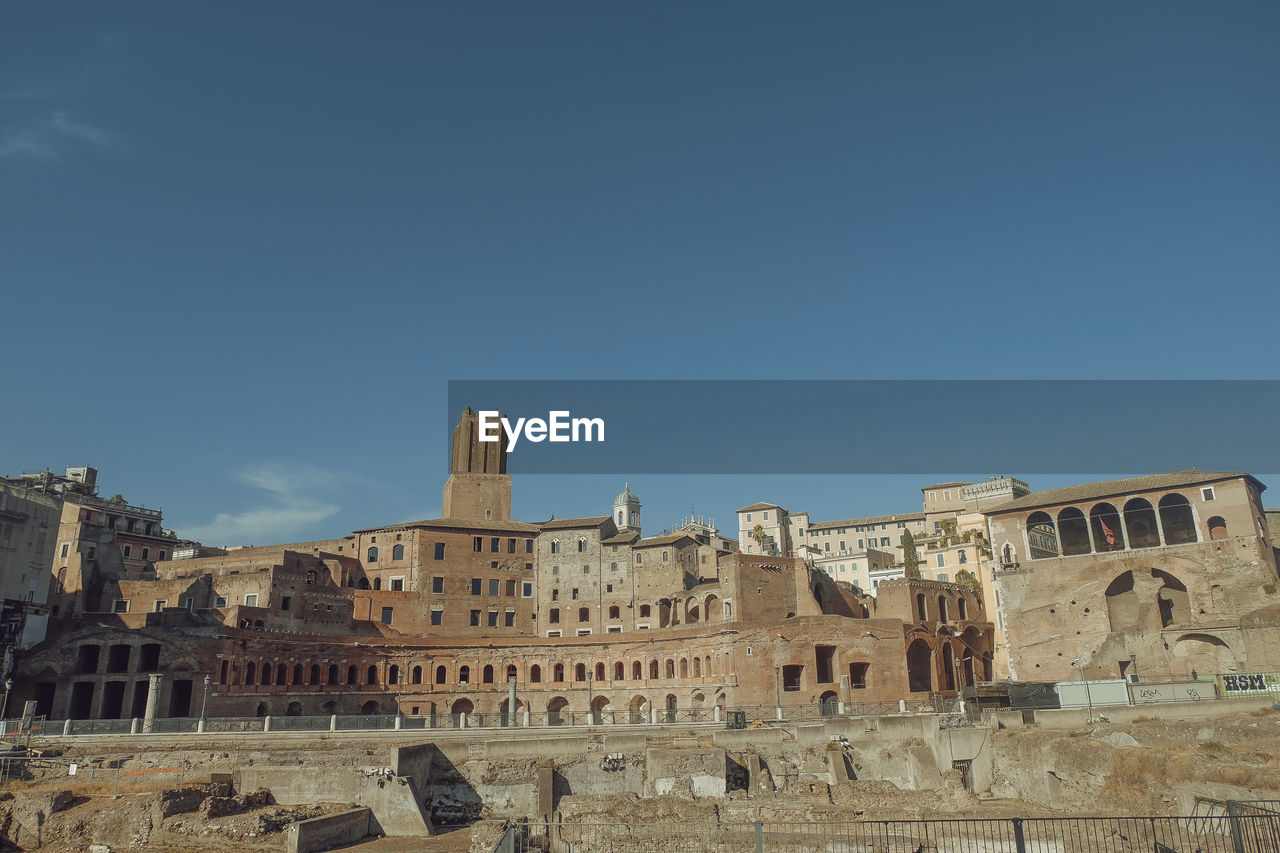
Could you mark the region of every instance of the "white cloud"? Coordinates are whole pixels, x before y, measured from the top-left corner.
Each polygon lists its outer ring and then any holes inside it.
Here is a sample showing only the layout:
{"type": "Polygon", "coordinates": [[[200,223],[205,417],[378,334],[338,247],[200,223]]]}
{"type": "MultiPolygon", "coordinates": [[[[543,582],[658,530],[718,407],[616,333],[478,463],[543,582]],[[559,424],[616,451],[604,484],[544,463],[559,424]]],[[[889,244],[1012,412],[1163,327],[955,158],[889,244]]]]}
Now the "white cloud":
{"type": "Polygon", "coordinates": [[[236,513],[219,513],[208,523],[180,528],[177,532],[183,537],[197,540],[209,545],[272,544],[289,542],[309,526],[334,516],[341,510],[341,506],[322,497],[337,488],[338,478],[333,473],[311,466],[288,466],[277,463],[268,463],[237,473],[236,480],[268,493],[272,499],[271,504],[236,513]]]}
{"type": "Polygon", "coordinates": [[[24,123],[10,124],[0,131],[0,157],[8,159],[42,160],[48,162],[60,160],[78,148],[108,149],[118,147],[119,139],[114,133],[73,117],[67,110],[57,110],[24,123]]]}

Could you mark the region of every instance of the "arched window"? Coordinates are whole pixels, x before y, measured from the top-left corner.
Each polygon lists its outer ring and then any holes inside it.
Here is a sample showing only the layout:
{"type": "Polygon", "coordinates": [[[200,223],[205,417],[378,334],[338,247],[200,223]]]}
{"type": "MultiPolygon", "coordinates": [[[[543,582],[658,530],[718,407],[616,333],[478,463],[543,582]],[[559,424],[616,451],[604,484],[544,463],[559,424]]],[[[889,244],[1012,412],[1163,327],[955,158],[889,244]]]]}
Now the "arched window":
{"type": "Polygon", "coordinates": [[[581,607],[578,612],[578,621],[581,623],[590,621],[590,609],[587,607],[581,607]]]}
{"type": "Polygon", "coordinates": [[[346,680],[348,685],[355,685],[357,682],[357,668],[354,664],[348,667],[346,680]]]}
{"type": "Polygon", "coordinates": [[[682,658],[679,662],[679,672],[681,678],[687,678],[689,674],[688,662],[687,659],[682,658]]]}
{"type": "Polygon", "coordinates": [[[1066,507],[1058,515],[1058,528],[1061,548],[1063,556],[1069,556],[1087,554],[1091,552],[1088,524],[1082,511],[1075,507],[1066,507]]]}
{"type": "Polygon", "coordinates": [[[1090,522],[1096,551],[1101,552],[1124,550],[1123,527],[1119,513],[1112,504],[1105,502],[1094,505],[1090,511],[1090,522]]]}
{"type": "Polygon", "coordinates": [[[605,679],[606,672],[604,663],[598,661],[595,666],[595,680],[602,683],[605,679]]]}
{"type": "Polygon", "coordinates": [[[313,664],[310,669],[309,678],[308,683],[312,685],[320,684],[320,668],[318,664],[313,664]]]}
{"type": "Polygon", "coordinates": [[[367,555],[367,562],[376,562],[378,558],[378,548],[375,546],[371,546],[373,547],[368,548],[367,555]]]}
{"type": "Polygon", "coordinates": [[[393,547],[392,560],[404,560],[404,547],[402,544],[398,544],[393,547]]]}
{"type": "Polygon", "coordinates": [[[1134,498],[1126,503],[1124,509],[1125,525],[1129,547],[1134,549],[1160,546],[1160,541],[1155,512],[1150,502],[1142,498],[1134,498]]]}
{"type": "Polygon", "coordinates": [[[541,669],[539,665],[533,663],[529,670],[529,681],[532,683],[541,683],[541,669]]]}
{"type": "Polygon", "coordinates": [[[492,665],[484,665],[482,672],[482,683],[488,684],[492,684],[494,679],[494,670],[492,665]]]}
{"type": "Polygon", "coordinates": [[[441,665],[436,668],[435,683],[438,684],[445,684],[447,680],[447,671],[445,666],[441,665]]]}
{"type": "Polygon", "coordinates": [[[1026,523],[1028,542],[1028,554],[1032,560],[1055,557],[1059,556],[1058,534],[1052,518],[1045,512],[1039,511],[1029,516],[1026,523]]]}
{"type": "Polygon", "coordinates": [[[1161,498],[1158,505],[1161,525],[1163,531],[1165,545],[1176,545],[1193,543],[1198,541],[1192,509],[1186,497],[1178,493],[1170,493],[1161,498]]]}
{"type": "Polygon", "coordinates": [[[554,665],[553,674],[553,680],[558,683],[565,681],[564,665],[561,662],[554,665]]]}
{"type": "Polygon", "coordinates": [[[370,665],[367,670],[366,683],[372,685],[377,683],[377,669],[376,665],[370,665]]]}
{"type": "Polygon", "coordinates": [[[575,667],[575,681],[581,682],[586,680],[586,666],[582,663],[578,663],[575,667]]]}
{"type": "Polygon", "coordinates": [[[248,685],[252,685],[255,683],[256,669],[254,662],[249,662],[246,666],[244,684],[248,685]]]}
{"type": "Polygon", "coordinates": [[[925,596],[922,592],[916,595],[917,613],[917,617],[919,621],[927,621],[927,613],[925,596]]]}
{"type": "Polygon", "coordinates": [[[667,659],[665,666],[667,678],[675,678],[675,664],[673,659],[667,659]]]}
{"type": "Polygon", "coordinates": [[[272,674],[273,670],[272,666],[269,662],[264,661],[261,666],[261,684],[266,685],[270,685],[272,682],[272,674]]]}
{"type": "Polygon", "coordinates": [[[705,675],[709,677],[713,674],[712,671],[712,658],[709,654],[705,658],[705,666],[703,671],[705,675]]]}
{"type": "Polygon", "coordinates": [[[297,685],[303,683],[303,666],[300,664],[295,664],[293,671],[293,679],[291,683],[297,685]]]}
{"type": "Polygon", "coordinates": [[[625,680],[625,664],[619,660],[614,666],[614,680],[625,680]]]}
{"type": "Polygon", "coordinates": [[[338,684],[339,672],[337,664],[332,664],[328,666],[327,680],[326,684],[338,684]]]}
{"type": "Polygon", "coordinates": [[[958,612],[960,620],[964,620],[967,619],[967,601],[962,597],[957,600],[958,612]]]}
{"type": "Polygon", "coordinates": [[[909,692],[928,692],[932,690],[932,651],[924,640],[918,639],[910,644],[907,651],[907,661],[909,688],[909,692]]]}
{"type": "Polygon", "coordinates": [[[939,620],[942,622],[948,622],[947,613],[947,601],[945,596],[940,595],[938,598],[938,604],[939,620]]]}
{"type": "Polygon", "coordinates": [[[701,677],[702,673],[701,668],[701,659],[695,656],[692,661],[693,665],[692,669],[694,677],[701,677]]]}
{"type": "Polygon", "coordinates": [[[654,679],[659,678],[659,664],[657,660],[652,660],[649,667],[650,671],[649,678],[654,679]]]}
{"type": "Polygon", "coordinates": [[[469,668],[467,665],[459,666],[458,675],[458,684],[469,684],[469,668]]]}
{"type": "Polygon", "coordinates": [[[578,541],[578,552],[585,552],[587,549],[587,539],[584,537],[580,537],[578,541]]]}
{"type": "Polygon", "coordinates": [[[645,604],[640,606],[640,618],[650,618],[651,610],[651,605],[645,604]]]}
{"type": "Polygon", "coordinates": [[[375,577],[373,584],[373,590],[381,590],[381,577],[375,577]]]}
{"type": "Polygon", "coordinates": [[[1228,537],[1228,529],[1224,518],[1220,516],[1211,516],[1207,522],[1210,540],[1220,540],[1228,537]]]}
{"type": "Polygon", "coordinates": [[[411,672],[411,682],[414,684],[421,684],[423,672],[421,665],[417,666],[414,666],[411,672]]]}
{"type": "Polygon", "coordinates": [[[507,666],[506,672],[506,676],[509,681],[518,677],[518,673],[517,668],[514,664],[507,666]]]}
{"type": "Polygon", "coordinates": [[[558,539],[553,539],[551,543],[551,553],[556,554],[560,553],[560,543],[558,539]]]}
{"type": "Polygon", "coordinates": [[[389,667],[388,674],[388,684],[394,685],[399,683],[399,674],[398,665],[393,665],[389,667]]]}
{"type": "Polygon", "coordinates": [[[639,661],[634,661],[632,665],[632,680],[641,680],[643,677],[643,664],[639,661]]]}
{"type": "Polygon", "coordinates": [[[285,685],[287,678],[287,668],[285,664],[282,663],[277,665],[276,672],[276,679],[275,683],[278,685],[285,685]]]}
{"type": "Polygon", "coordinates": [[[967,563],[967,552],[962,549],[958,553],[958,561],[961,565],[967,563]]]}

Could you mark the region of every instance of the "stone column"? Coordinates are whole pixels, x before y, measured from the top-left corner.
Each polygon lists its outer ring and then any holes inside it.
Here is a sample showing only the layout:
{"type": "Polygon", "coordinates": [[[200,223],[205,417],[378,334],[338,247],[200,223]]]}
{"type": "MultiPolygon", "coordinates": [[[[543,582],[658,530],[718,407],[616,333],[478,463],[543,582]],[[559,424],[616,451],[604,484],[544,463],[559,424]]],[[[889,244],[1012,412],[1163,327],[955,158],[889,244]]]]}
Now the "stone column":
{"type": "Polygon", "coordinates": [[[144,718],[144,732],[152,732],[153,724],[158,714],[161,687],[163,675],[157,673],[149,674],[148,694],[144,718]]]}
{"type": "Polygon", "coordinates": [[[838,700],[839,706],[838,710],[841,715],[845,714],[848,707],[851,703],[851,680],[850,675],[846,674],[839,675],[839,683],[838,700]]]}
{"type": "Polygon", "coordinates": [[[508,679],[508,695],[507,712],[508,724],[511,728],[516,726],[516,678],[512,677],[508,679]]]}

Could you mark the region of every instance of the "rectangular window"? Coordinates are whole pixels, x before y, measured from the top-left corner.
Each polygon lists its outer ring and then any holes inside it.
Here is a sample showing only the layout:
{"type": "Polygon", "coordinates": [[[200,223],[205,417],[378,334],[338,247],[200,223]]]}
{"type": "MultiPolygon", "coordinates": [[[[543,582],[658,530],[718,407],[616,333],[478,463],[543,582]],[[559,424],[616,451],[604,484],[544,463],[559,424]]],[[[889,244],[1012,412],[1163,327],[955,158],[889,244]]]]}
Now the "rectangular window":
{"type": "Polygon", "coordinates": [[[160,612],[167,607],[167,600],[156,600],[154,603],[154,612],[160,612]]]}
{"type": "Polygon", "coordinates": [[[131,554],[131,546],[126,544],[123,548],[123,558],[130,558],[131,554]]]}
{"type": "Polygon", "coordinates": [[[141,559],[145,560],[149,559],[149,548],[143,548],[142,550],[141,559]]]}
{"type": "Polygon", "coordinates": [[[61,549],[61,558],[67,558],[69,551],[69,543],[63,543],[61,549]]]}
{"type": "Polygon", "coordinates": [[[507,580],[506,583],[505,595],[509,597],[514,597],[516,594],[516,589],[517,581],[513,580],[507,580]]]}
{"type": "Polygon", "coordinates": [[[445,543],[434,543],[434,560],[443,560],[445,557],[445,543]]]}
{"type": "Polygon", "coordinates": [[[531,563],[526,563],[525,566],[525,570],[530,572],[533,568],[533,564],[531,563]]]}
{"type": "Polygon", "coordinates": [[[560,610],[557,608],[552,608],[549,612],[549,622],[552,624],[558,624],[560,621],[560,610]]]}
{"type": "Polygon", "coordinates": [[[592,629],[587,628],[585,629],[577,629],[576,636],[586,636],[591,635],[592,629]]]}
{"type": "Polygon", "coordinates": [[[404,576],[399,577],[392,577],[390,580],[390,591],[404,591],[404,576]]]}
{"type": "Polygon", "coordinates": [[[431,611],[430,622],[431,626],[438,626],[442,625],[443,613],[443,609],[434,609],[431,611]]]}
{"type": "Polygon", "coordinates": [[[562,636],[561,630],[555,629],[557,630],[548,630],[546,634],[547,638],[557,637],[557,638],[562,636]]]}
{"type": "Polygon", "coordinates": [[[504,613],[504,627],[513,627],[514,625],[515,612],[510,610],[509,610],[504,613]]]}
{"type": "Polygon", "coordinates": [[[590,567],[584,564],[583,569],[583,574],[589,574],[590,570],[590,567]]]}
{"type": "Polygon", "coordinates": [[[945,566],[945,553],[941,553],[936,555],[936,559],[937,567],[941,568],[945,566]]]}
{"type": "Polygon", "coordinates": [[[393,616],[393,607],[383,607],[381,610],[381,622],[385,625],[392,626],[393,616]]]}
{"type": "Polygon", "coordinates": [[[609,626],[607,629],[607,633],[621,633],[621,626],[609,626]]]}
{"type": "Polygon", "coordinates": [[[533,582],[523,582],[522,587],[522,596],[527,598],[532,597],[533,593],[533,582]]]}
{"type": "Polygon", "coordinates": [[[507,553],[512,554],[516,553],[516,540],[513,538],[509,538],[508,541],[507,553]]]}
{"type": "Polygon", "coordinates": [[[129,612],[129,599],[115,599],[113,603],[113,613],[125,613],[129,612]]]}
{"type": "Polygon", "coordinates": [[[481,622],[481,611],[477,609],[470,610],[470,626],[475,627],[480,626],[481,622]]]}
{"type": "Polygon", "coordinates": [[[444,591],[444,576],[434,576],[432,579],[432,592],[435,594],[442,594],[444,591]]]}
{"type": "Polygon", "coordinates": [[[764,511],[762,515],[763,520],[769,520],[769,513],[768,511],[764,511]]]}
{"type": "Polygon", "coordinates": [[[158,559],[160,561],[164,561],[166,558],[166,552],[162,550],[159,552],[158,559]]]}
{"type": "Polygon", "coordinates": [[[488,627],[497,627],[498,623],[498,618],[499,614],[498,611],[488,611],[488,627]]]}
{"type": "Polygon", "coordinates": [[[578,599],[579,589],[574,587],[571,592],[571,598],[574,600],[578,599]]]}
{"type": "Polygon", "coordinates": [[[525,553],[532,553],[533,549],[534,541],[531,539],[527,539],[525,542],[525,553]]]}
{"type": "Polygon", "coordinates": [[[1215,495],[1213,487],[1203,487],[1201,490],[1203,501],[1210,502],[1215,500],[1215,495]]]}
{"type": "Polygon", "coordinates": [[[479,578],[471,578],[471,595],[477,596],[482,594],[482,587],[483,581],[479,578]]]}
{"type": "Polygon", "coordinates": [[[258,594],[256,593],[245,594],[244,604],[248,607],[256,607],[258,604],[258,594]]]}
{"type": "Polygon", "coordinates": [[[281,611],[289,611],[291,606],[291,596],[282,596],[281,601],[281,611]]]}
{"type": "Polygon", "coordinates": [[[500,580],[495,578],[489,580],[489,590],[488,594],[491,596],[498,596],[500,591],[500,580]]]}
{"type": "Polygon", "coordinates": [[[473,552],[481,552],[483,549],[483,537],[475,536],[473,539],[473,552]]]}
{"type": "Polygon", "coordinates": [[[799,692],[801,688],[803,665],[784,665],[782,668],[782,674],[783,688],[784,692],[799,692]]]}
{"type": "Polygon", "coordinates": [[[498,553],[499,549],[500,539],[497,537],[491,537],[491,553],[498,553]]]}

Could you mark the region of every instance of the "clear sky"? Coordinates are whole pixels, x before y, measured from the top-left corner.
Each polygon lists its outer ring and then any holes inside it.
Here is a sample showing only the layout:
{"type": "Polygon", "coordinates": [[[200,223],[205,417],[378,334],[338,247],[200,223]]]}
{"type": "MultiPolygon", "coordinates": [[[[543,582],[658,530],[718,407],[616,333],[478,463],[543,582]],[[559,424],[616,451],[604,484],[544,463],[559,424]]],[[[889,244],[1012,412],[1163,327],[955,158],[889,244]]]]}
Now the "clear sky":
{"type": "MultiPolygon", "coordinates": [[[[1280,3],[736,3],[6,3],[0,11],[0,331],[4,355],[0,474],[86,463],[100,466],[102,491],[165,510],[167,525],[217,544],[298,540],[439,513],[448,378],[1273,378],[1280,261],[1280,3]]],[[[642,496],[649,531],[673,524],[690,505],[727,523],[734,508],[764,498],[830,518],[917,508],[920,478],[653,478],[622,471],[616,478],[518,478],[515,514],[529,519],[605,512],[626,478],[642,496]]],[[[726,428],[749,422],[752,400],[726,401],[726,428]]],[[[822,423],[816,411],[796,413],[798,429],[822,423]]]]}

